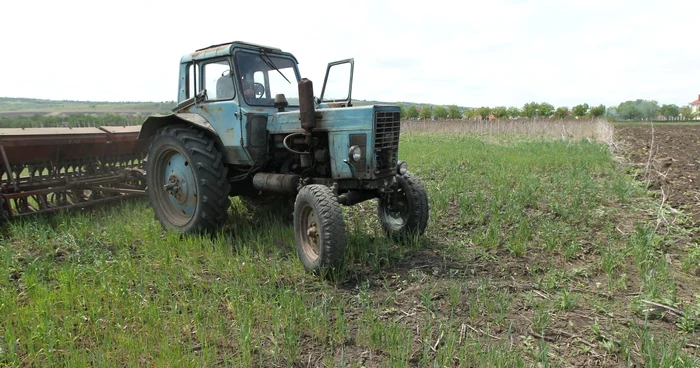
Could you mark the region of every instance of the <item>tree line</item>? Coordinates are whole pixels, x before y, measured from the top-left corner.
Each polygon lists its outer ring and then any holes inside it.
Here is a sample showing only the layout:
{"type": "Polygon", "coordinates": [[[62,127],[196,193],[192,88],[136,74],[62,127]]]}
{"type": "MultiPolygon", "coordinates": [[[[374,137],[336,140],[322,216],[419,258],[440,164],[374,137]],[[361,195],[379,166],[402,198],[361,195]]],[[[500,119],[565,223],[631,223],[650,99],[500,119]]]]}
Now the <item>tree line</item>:
{"type": "Polygon", "coordinates": [[[60,115],[28,115],[9,117],[0,117],[0,128],[25,128],[48,127],[88,127],[111,126],[140,125],[146,118],[138,114],[113,114],[107,113],[105,114],[82,114],[60,115]]]}
{"type": "Polygon", "coordinates": [[[574,119],[605,117],[615,120],[690,120],[697,117],[688,106],[680,107],[674,104],[659,105],[657,101],[640,99],[633,101],[624,101],[617,106],[607,107],[603,105],[591,106],[587,103],[578,104],[572,107],[563,106],[557,107],[545,102],[529,102],[520,107],[508,107],[504,106],[471,108],[461,108],[455,105],[423,105],[419,107],[413,105],[407,108],[400,104],[403,119],[439,120],[452,119],[496,120],[522,118],[548,118],[561,119],[576,118],[574,119]]]}

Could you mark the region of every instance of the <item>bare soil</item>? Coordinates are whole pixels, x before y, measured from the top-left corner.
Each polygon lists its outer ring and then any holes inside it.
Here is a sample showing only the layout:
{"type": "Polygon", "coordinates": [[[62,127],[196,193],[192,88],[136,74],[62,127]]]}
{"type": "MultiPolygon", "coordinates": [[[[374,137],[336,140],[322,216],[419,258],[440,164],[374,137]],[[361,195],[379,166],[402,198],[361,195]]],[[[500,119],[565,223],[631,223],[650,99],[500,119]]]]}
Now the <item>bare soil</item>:
{"type": "Polygon", "coordinates": [[[643,125],[621,126],[615,127],[615,139],[618,143],[621,154],[638,169],[636,178],[647,182],[650,189],[658,190],[662,198],[666,198],[667,203],[691,216],[696,223],[700,220],[700,182],[698,178],[700,174],[700,124],[677,125],[647,124],[643,125]]]}

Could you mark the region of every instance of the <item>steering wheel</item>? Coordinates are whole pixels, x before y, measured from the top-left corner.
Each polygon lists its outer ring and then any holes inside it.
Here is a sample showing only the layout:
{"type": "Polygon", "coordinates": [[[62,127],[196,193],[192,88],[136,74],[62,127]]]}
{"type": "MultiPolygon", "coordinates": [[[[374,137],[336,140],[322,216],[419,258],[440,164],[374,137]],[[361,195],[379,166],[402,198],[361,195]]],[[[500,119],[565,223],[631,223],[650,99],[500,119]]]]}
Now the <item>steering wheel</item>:
{"type": "Polygon", "coordinates": [[[261,98],[264,94],[265,92],[265,88],[263,84],[256,82],[254,82],[252,87],[256,98],[261,98]]]}

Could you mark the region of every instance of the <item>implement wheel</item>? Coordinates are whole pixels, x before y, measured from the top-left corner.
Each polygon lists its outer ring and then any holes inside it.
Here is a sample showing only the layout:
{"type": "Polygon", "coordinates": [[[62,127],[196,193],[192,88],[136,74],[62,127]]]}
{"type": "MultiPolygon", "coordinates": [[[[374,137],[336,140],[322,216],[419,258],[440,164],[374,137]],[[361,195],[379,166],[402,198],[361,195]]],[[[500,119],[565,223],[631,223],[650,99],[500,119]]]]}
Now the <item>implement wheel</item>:
{"type": "Polygon", "coordinates": [[[294,228],[298,255],[304,266],[308,270],[318,274],[325,269],[330,269],[336,266],[342,261],[347,245],[345,226],[341,208],[331,189],[323,185],[309,185],[302,188],[297,196],[294,208],[294,228]]]}
{"type": "Polygon", "coordinates": [[[379,198],[378,205],[378,215],[383,229],[388,236],[394,239],[399,240],[416,234],[422,235],[426,229],[429,216],[429,209],[428,198],[424,187],[417,176],[409,172],[402,175],[397,175],[398,187],[396,191],[379,198]]]}
{"type": "Polygon", "coordinates": [[[230,201],[228,197],[231,185],[227,180],[227,169],[223,162],[223,157],[214,140],[199,129],[182,125],[165,126],[159,130],[152,139],[148,152],[146,167],[147,192],[156,217],[165,228],[182,233],[200,233],[218,229],[226,219],[230,201]]]}

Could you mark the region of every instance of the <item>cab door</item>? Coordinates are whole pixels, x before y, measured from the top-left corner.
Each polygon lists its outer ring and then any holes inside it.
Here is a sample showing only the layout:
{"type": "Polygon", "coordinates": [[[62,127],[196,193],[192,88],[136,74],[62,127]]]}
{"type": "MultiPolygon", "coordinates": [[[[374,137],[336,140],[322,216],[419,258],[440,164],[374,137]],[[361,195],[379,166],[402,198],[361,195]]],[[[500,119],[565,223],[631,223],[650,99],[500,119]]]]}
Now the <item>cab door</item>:
{"type": "Polygon", "coordinates": [[[200,62],[201,88],[200,94],[205,98],[197,104],[197,112],[213,126],[221,139],[231,164],[250,165],[252,161],[244,148],[241,109],[236,100],[237,92],[235,86],[235,80],[229,57],[224,57],[200,62]]]}
{"type": "Polygon", "coordinates": [[[348,107],[352,106],[351,101],[354,67],[354,59],[350,58],[329,63],[326,72],[322,91],[320,99],[322,103],[327,103],[331,106],[336,107],[348,107]]]}

